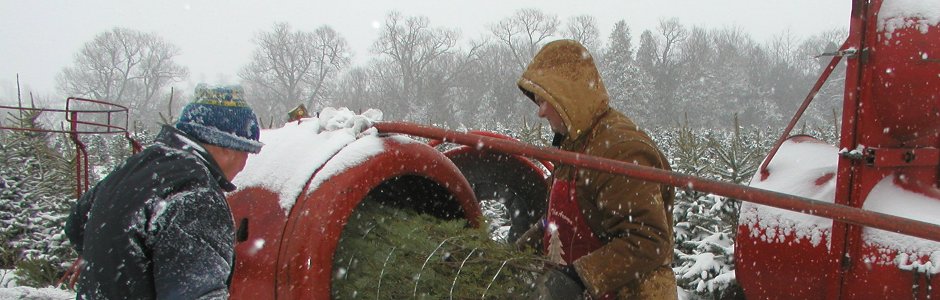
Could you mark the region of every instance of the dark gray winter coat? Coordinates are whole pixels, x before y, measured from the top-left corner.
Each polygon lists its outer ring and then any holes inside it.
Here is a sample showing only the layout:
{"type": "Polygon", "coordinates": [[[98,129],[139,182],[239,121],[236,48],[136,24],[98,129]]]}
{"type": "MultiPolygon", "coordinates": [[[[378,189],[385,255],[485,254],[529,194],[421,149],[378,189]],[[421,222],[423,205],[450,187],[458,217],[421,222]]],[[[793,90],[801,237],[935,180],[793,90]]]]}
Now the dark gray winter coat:
{"type": "Polygon", "coordinates": [[[78,282],[78,299],[168,299],[227,298],[228,285],[233,265],[234,245],[234,227],[231,212],[222,192],[235,189],[208,153],[191,138],[169,126],[164,126],[154,145],[131,157],[124,164],[83,195],[73,209],[66,226],[66,233],[86,262],[78,282]]]}

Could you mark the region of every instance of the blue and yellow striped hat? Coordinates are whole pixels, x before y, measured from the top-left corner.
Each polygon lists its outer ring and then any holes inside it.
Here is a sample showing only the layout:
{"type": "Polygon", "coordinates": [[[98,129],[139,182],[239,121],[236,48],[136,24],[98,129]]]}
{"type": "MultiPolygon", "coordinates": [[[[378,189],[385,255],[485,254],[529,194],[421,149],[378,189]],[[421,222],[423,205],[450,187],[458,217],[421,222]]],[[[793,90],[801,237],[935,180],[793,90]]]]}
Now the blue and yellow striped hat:
{"type": "Polygon", "coordinates": [[[194,91],[194,101],[184,108],[175,127],[185,133],[204,143],[246,152],[259,153],[263,145],[258,141],[260,136],[260,127],[256,116],[243,98],[244,92],[241,85],[210,87],[201,82],[194,91]]]}

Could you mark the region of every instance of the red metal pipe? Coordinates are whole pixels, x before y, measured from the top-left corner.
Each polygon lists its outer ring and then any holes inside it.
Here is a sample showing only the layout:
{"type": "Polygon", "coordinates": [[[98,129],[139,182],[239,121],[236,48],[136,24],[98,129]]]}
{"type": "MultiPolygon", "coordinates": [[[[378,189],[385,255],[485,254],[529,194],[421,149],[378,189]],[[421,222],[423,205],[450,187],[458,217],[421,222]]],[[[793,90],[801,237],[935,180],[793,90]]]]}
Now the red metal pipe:
{"type": "Polygon", "coordinates": [[[67,98],[67,108],[68,110],[69,105],[68,101],[70,103],[72,99],[78,102],[87,102],[109,106],[118,107],[122,111],[129,111],[128,107],[118,104],[110,102],[99,100],[90,99],[74,97],[71,97],[67,98]]]}
{"type": "Polygon", "coordinates": [[[120,105],[97,100],[84,99],[80,98],[67,98],[66,109],[41,108],[19,107],[0,105],[0,109],[8,109],[22,111],[36,111],[40,112],[65,113],[65,120],[71,124],[71,130],[61,130],[34,128],[29,128],[0,126],[0,129],[4,129],[31,132],[57,133],[80,134],[97,134],[128,133],[128,123],[127,116],[129,112],[127,107],[120,105]],[[73,102],[85,102],[116,107],[108,109],[73,109],[73,102]],[[85,115],[88,114],[107,114],[107,123],[79,120],[79,115],[85,115]],[[114,113],[122,113],[125,115],[123,127],[112,123],[114,113]],[[78,131],[78,125],[88,125],[94,127],[104,128],[103,131],[78,131]]]}
{"type": "MultiPolygon", "coordinates": [[[[510,140],[517,140],[507,135],[486,131],[472,130],[467,132],[471,134],[479,135],[496,138],[510,140]]],[[[550,172],[554,172],[554,166],[551,161],[543,160],[537,160],[550,172]]],[[[428,145],[432,147],[436,147],[444,142],[438,139],[433,139],[428,142],[428,145]]]]}
{"type": "MultiPolygon", "coordinates": [[[[852,248],[857,248],[861,241],[862,228],[843,223],[833,223],[831,230],[831,240],[830,259],[835,265],[831,266],[825,279],[827,288],[825,296],[828,299],[840,299],[844,294],[844,286],[845,278],[850,273],[851,261],[850,252],[859,252],[852,248]]],[[[840,147],[849,150],[855,149],[860,135],[859,112],[861,108],[860,94],[862,87],[866,82],[862,80],[862,69],[860,65],[861,60],[857,58],[852,60],[847,60],[840,141],[840,147]]],[[[834,203],[854,207],[861,207],[860,196],[854,189],[860,178],[859,163],[846,156],[840,155],[837,170],[837,179],[834,203]]],[[[857,49],[860,55],[866,51],[867,44],[864,38],[867,34],[869,9],[867,2],[853,1],[850,20],[850,30],[845,46],[857,49]]]]}
{"type": "Polygon", "coordinates": [[[122,132],[108,132],[86,131],[60,130],[50,129],[23,128],[19,127],[14,127],[0,126],[0,130],[9,130],[30,132],[53,133],[65,133],[72,134],[70,133],[83,134],[116,134],[122,132]]]}
{"type": "Polygon", "coordinates": [[[82,103],[91,103],[115,108],[111,109],[105,109],[81,111],[82,112],[101,114],[106,114],[107,119],[107,123],[104,124],[96,122],[78,121],[78,124],[105,127],[108,133],[115,132],[111,130],[116,130],[116,132],[128,132],[129,126],[128,120],[129,110],[126,106],[98,100],[86,99],[82,98],[68,97],[66,103],[66,111],[70,111],[72,108],[73,102],[82,103]],[[125,117],[123,127],[119,125],[112,125],[112,115],[116,113],[122,113],[125,117]]]}
{"type": "Polygon", "coordinates": [[[70,97],[66,101],[66,109],[39,108],[16,106],[18,107],[0,105],[0,109],[9,109],[21,111],[56,112],[64,113],[66,121],[70,124],[69,130],[63,130],[17,127],[0,126],[0,130],[8,130],[49,133],[67,133],[76,146],[75,160],[76,198],[80,197],[82,193],[88,189],[90,184],[90,172],[87,146],[80,141],[79,134],[111,134],[122,133],[129,142],[135,154],[142,150],[141,144],[132,138],[128,130],[128,118],[129,110],[126,106],[98,100],[70,97]],[[107,123],[84,121],[79,119],[79,114],[107,114],[107,123]],[[73,108],[73,102],[92,103],[110,108],[82,110],[73,108]],[[123,126],[112,124],[116,113],[122,113],[125,117],[123,126]],[[101,131],[82,131],[78,130],[79,125],[89,125],[94,127],[105,128],[101,131]]]}
{"type": "Polygon", "coordinates": [[[128,139],[128,141],[132,148],[132,154],[136,154],[142,151],[143,149],[142,145],[137,141],[131,137],[129,133],[125,131],[124,136],[127,141],[128,139]]]}
{"type": "Polygon", "coordinates": [[[405,134],[471,146],[484,150],[520,155],[538,159],[543,159],[580,167],[628,176],[634,178],[700,191],[741,200],[832,219],[837,221],[880,229],[940,242],[940,226],[924,222],[796,196],[735,184],[700,178],[684,174],[629,163],[546,147],[538,147],[519,142],[476,135],[411,123],[391,122],[381,122],[374,125],[380,132],[405,134]]]}
{"type": "Polygon", "coordinates": [[[124,112],[127,110],[125,109],[101,110],[84,110],[64,109],[42,108],[36,108],[24,107],[12,106],[0,105],[0,109],[6,109],[26,111],[31,111],[54,112],[68,112],[91,113],[99,113],[120,112],[124,112]]]}
{"type": "MultiPolygon", "coordinates": [[[[80,198],[83,193],[88,190],[88,156],[86,147],[80,140],[77,132],[71,131],[69,136],[76,146],[75,166],[76,172],[76,199],[80,198]]],[[[77,112],[71,112],[71,128],[75,129],[76,125],[75,123],[77,112]]]]}
{"type": "Polygon", "coordinates": [[[847,39],[840,48],[829,64],[820,76],[787,126],[770,151],[767,157],[762,163],[758,169],[761,175],[761,180],[766,180],[769,174],[767,167],[783,143],[789,136],[790,133],[818,92],[822,87],[832,72],[841,60],[843,52],[846,50],[849,43],[847,39]]]}
{"type": "Polygon", "coordinates": [[[77,138],[73,137],[72,140],[76,142],[75,165],[75,184],[76,182],[75,191],[75,198],[79,199],[83,193],[83,186],[81,178],[82,178],[82,168],[83,164],[82,155],[83,152],[77,141],[77,138]]]}

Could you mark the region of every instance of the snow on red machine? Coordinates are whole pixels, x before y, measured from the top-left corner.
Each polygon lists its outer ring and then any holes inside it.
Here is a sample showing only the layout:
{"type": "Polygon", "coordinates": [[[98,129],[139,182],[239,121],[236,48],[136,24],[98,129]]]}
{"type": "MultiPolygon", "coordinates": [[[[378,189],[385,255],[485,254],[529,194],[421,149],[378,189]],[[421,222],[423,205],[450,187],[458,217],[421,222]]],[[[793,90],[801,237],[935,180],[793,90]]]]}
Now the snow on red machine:
{"type": "Polygon", "coordinates": [[[479,226],[482,218],[478,199],[502,199],[505,205],[521,212],[508,234],[513,237],[526,229],[527,224],[540,216],[540,211],[530,211],[529,205],[540,200],[546,188],[542,169],[523,157],[481,152],[466,145],[443,153],[428,145],[400,135],[379,135],[370,123],[381,119],[381,113],[373,110],[357,115],[348,110],[327,108],[316,117],[289,123],[281,128],[263,131],[260,140],[266,144],[261,153],[250,157],[245,168],[233,182],[241,188],[228,197],[237,227],[236,263],[231,290],[232,299],[329,299],[333,273],[333,259],[344,225],[359,203],[366,198],[431,214],[445,219],[464,218],[473,226],[479,226]]]}
{"type": "Polygon", "coordinates": [[[269,171],[246,171],[258,177],[237,179],[244,188],[230,197],[240,235],[232,293],[235,298],[329,298],[332,257],[345,219],[366,195],[383,199],[421,199],[399,204],[446,218],[465,217],[473,224],[480,214],[477,198],[513,196],[508,206],[524,211],[513,224],[510,237],[539,214],[539,204],[545,189],[542,170],[525,157],[589,168],[744,200],[736,248],[736,276],[748,298],[844,299],[923,298],[940,296],[940,280],[932,280],[940,271],[940,194],[937,188],[940,158],[940,26],[940,2],[915,0],[853,1],[850,35],[748,187],[549,148],[534,147],[508,139],[412,124],[380,122],[366,130],[350,117],[323,116],[296,124],[263,134],[261,138],[275,138],[276,133],[310,127],[308,136],[323,137],[346,132],[345,143],[335,145],[323,140],[279,150],[274,141],[253,161],[269,171]],[[816,92],[843,57],[848,62],[841,141],[838,148],[806,136],[786,137],[816,92]],[[401,136],[375,135],[375,130],[382,133],[397,133],[466,145],[443,154],[426,145],[401,136]],[[329,123],[348,124],[329,129],[329,123]]]}
{"type": "MultiPolygon", "coordinates": [[[[778,156],[770,156],[752,181],[752,186],[940,225],[940,192],[937,188],[940,157],[940,20],[940,1],[874,0],[869,2],[853,1],[850,35],[839,53],[847,59],[846,82],[841,137],[839,149],[806,137],[791,138],[779,148],[778,156]]],[[[742,209],[736,248],[736,276],[749,298],[854,299],[912,298],[919,299],[940,297],[940,280],[932,280],[940,271],[940,242],[921,239],[877,229],[857,226],[755,204],[744,204],[742,209]]]]}

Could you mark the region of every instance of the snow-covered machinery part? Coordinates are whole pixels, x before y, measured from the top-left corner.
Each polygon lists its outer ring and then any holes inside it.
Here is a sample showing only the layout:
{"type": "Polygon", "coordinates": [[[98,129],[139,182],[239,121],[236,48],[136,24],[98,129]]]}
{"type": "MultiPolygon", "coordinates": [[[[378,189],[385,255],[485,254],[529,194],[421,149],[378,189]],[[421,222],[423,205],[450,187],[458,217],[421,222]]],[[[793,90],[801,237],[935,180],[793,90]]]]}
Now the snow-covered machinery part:
{"type": "MultiPolygon", "coordinates": [[[[811,199],[800,195],[788,194],[752,187],[702,178],[675,172],[637,165],[630,163],[565,151],[553,148],[538,147],[515,141],[471,134],[416,124],[396,122],[381,122],[374,125],[379,132],[404,134],[431,139],[437,139],[452,143],[470,146],[482,151],[516,155],[628,176],[632,178],[665,184],[686,189],[695,190],[750,202],[788,211],[798,212],[808,215],[849,224],[868,227],[924,239],[925,243],[940,243],[940,225],[912,219],[839,204],[811,199]]],[[[787,286],[788,290],[778,290],[778,294],[762,294],[770,298],[781,297],[788,298],[794,294],[793,290],[802,286],[792,285],[785,281],[791,278],[776,275],[773,269],[764,269],[770,273],[759,274],[763,280],[774,281],[787,286]]],[[[836,152],[834,147],[820,143],[809,137],[794,137],[788,144],[803,144],[825,149],[830,147],[834,157],[836,152]]],[[[781,266],[788,266],[789,262],[775,260],[775,252],[762,253],[761,259],[779,262],[777,269],[781,266]]],[[[830,180],[832,176],[823,171],[820,176],[812,178],[813,182],[830,180]]],[[[805,154],[806,150],[794,151],[784,148],[782,152],[784,157],[790,153],[805,154]]],[[[797,255],[803,255],[802,249],[790,249],[797,255]]],[[[744,240],[749,243],[758,244],[756,240],[744,240]]],[[[796,267],[809,267],[796,264],[796,267]]],[[[809,298],[822,298],[818,296],[809,298]]]]}
{"type": "MultiPolygon", "coordinates": [[[[849,38],[839,52],[847,61],[846,82],[840,143],[838,148],[804,137],[792,138],[778,145],[765,160],[761,173],[751,181],[752,186],[815,199],[829,203],[918,220],[930,224],[940,224],[940,191],[937,187],[940,171],[940,38],[940,2],[911,0],[853,1],[849,38]]],[[[940,298],[940,280],[932,279],[940,275],[940,241],[901,235],[893,232],[820,218],[750,203],[742,206],[736,245],[736,276],[748,298],[849,299],[940,298]]]]}
{"type": "MultiPolygon", "coordinates": [[[[546,161],[533,161],[522,156],[488,151],[472,146],[461,145],[443,152],[454,163],[469,182],[478,200],[482,203],[490,201],[501,208],[492,210],[505,214],[489,221],[504,220],[505,224],[491,224],[491,226],[501,226],[505,229],[498,236],[505,234],[506,242],[513,242],[543,215],[545,208],[545,197],[548,187],[546,171],[553,171],[553,165],[546,161]]],[[[472,134],[510,140],[515,140],[505,135],[483,131],[468,131],[472,134]]],[[[439,140],[431,140],[429,146],[437,146],[443,142],[439,140]]]]}
{"type": "Polygon", "coordinates": [[[321,112],[320,117],[294,122],[275,130],[264,130],[261,136],[265,146],[260,153],[251,157],[245,169],[234,181],[240,188],[228,197],[236,225],[236,265],[232,280],[231,297],[237,299],[328,299],[330,295],[334,253],[347,220],[361,201],[366,198],[431,214],[446,219],[465,218],[470,226],[480,226],[482,221],[481,210],[471,187],[455,165],[440,152],[426,144],[401,136],[377,135],[374,129],[358,132],[368,127],[352,125],[359,128],[329,128],[336,123],[355,124],[355,120],[337,114],[331,117],[321,112]]]}
{"type": "Polygon", "coordinates": [[[128,129],[128,108],[124,106],[110,102],[98,100],[70,97],[66,101],[65,109],[42,108],[19,106],[10,106],[0,105],[0,111],[5,111],[21,118],[28,116],[38,117],[44,113],[54,119],[65,121],[69,124],[68,128],[56,129],[39,128],[28,126],[25,120],[4,125],[0,122],[0,130],[24,131],[42,133],[61,133],[68,134],[76,148],[75,180],[76,198],[80,197],[90,186],[90,170],[88,158],[87,147],[81,140],[82,135],[99,135],[120,134],[128,141],[134,153],[140,152],[142,148],[139,142],[132,138],[128,129]]]}

